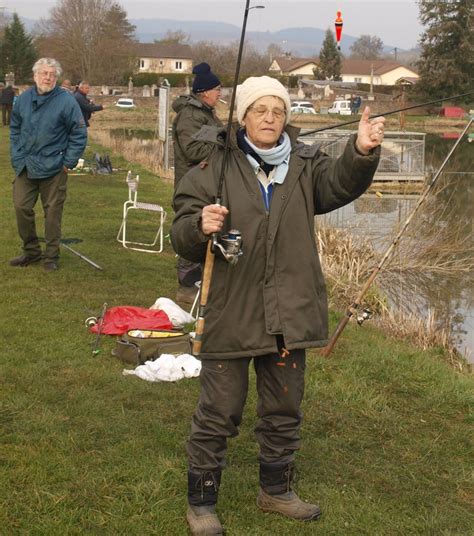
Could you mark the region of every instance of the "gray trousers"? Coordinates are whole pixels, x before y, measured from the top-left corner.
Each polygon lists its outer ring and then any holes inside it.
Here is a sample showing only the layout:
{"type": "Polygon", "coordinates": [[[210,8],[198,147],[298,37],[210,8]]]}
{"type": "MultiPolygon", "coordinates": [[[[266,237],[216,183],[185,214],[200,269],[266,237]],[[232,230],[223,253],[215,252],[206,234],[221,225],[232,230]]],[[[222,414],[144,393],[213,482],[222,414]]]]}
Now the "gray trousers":
{"type": "Polygon", "coordinates": [[[201,280],[202,276],[202,268],[200,263],[191,262],[181,257],[178,257],[177,265],[177,269],[178,281],[180,286],[195,288],[195,283],[201,280]]]}
{"type": "Polygon", "coordinates": [[[37,235],[34,208],[39,196],[44,210],[45,226],[45,241],[46,245],[44,255],[46,260],[56,260],[59,256],[61,233],[61,225],[63,209],[66,198],[67,184],[67,174],[64,170],[52,177],[44,179],[27,179],[26,169],[13,181],[13,199],[19,235],[23,242],[24,253],[29,256],[41,256],[41,248],[37,235]]]}
{"type": "Polygon", "coordinates": [[[305,350],[293,350],[289,356],[283,359],[276,353],[253,358],[243,358],[226,360],[203,360],[200,378],[201,390],[199,402],[192,419],[191,432],[187,445],[187,450],[190,470],[196,472],[221,470],[225,465],[225,456],[228,438],[237,436],[248,391],[248,383],[249,363],[253,360],[257,378],[257,392],[258,396],[257,411],[258,420],[255,429],[256,437],[260,447],[259,461],[265,463],[289,463],[293,461],[295,452],[300,446],[300,431],[302,416],[300,409],[304,391],[305,350]]]}

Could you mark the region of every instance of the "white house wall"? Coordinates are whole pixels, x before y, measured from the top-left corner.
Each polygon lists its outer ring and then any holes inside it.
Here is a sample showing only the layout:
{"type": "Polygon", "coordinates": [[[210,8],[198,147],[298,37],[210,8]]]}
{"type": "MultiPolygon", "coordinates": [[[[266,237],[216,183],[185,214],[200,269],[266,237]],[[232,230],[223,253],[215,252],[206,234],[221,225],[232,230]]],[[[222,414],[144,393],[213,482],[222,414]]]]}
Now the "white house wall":
{"type": "Polygon", "coordinates": [[[382,84],[389,85],[395,85],[399,79],[405,77],[409,77],[418,78],[418,75],[409,69],[405,67],[401,66],[401,67],[395,69],[382,75],[382,84]]]}
{"type": "MultiPolygon", "coordinates": [[[[373,85],[395,85],[400,78],[409,77],[418,78],[418,75],[406,67],[401,66],[397,68],[381,75],[373,74],[373,85]]],[[[355,82],[367,84],[371,83],[371,75],[366,75],[350,73],[343,73],[341,76],[343,82],[355,82]]]]}
{"type": "Polygon", "coordinates": [[[315,64],[308,64],[310,65],[301,66],[303,67],[291,71],[289,74],[293,76],[308,76],[312,77],[314,75],[313,70],[313,68],[317,65],[315,64]]]}
{"type": "Polygon", "coordinates": [[[143,57],[139,59],[139,72],[164,73],[192,73],[192,61],[187,59],[175,58],[151,58],[143,57]]]}

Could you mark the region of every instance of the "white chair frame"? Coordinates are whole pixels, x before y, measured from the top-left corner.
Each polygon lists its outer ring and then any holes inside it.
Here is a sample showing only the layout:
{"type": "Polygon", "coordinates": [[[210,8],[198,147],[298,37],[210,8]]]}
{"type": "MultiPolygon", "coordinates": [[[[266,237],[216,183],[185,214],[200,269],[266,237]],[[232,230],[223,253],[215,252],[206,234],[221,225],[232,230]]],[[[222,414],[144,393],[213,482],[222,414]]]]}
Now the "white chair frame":
{"type": "Polygon", "coordinates": [[[133,178],[129,170],[126,181],[129,189],[128,199],[123,206],[123,217],[121,225],[117,235],[117,240],[121,243],[124,248],[150,253],[159,253],[163,251],[164,238],[163,229],[166,218],[166,212],[162,206],[157,204],[138,202],[137,199],[138,192],[139,174],[133,178]],[[157,232],[152,242],[140,242],[127,240],[127,227],[128,215],[131,210],[140,210],[157,213],[159,214],[159,224],[157,232]]]}
{"type": "Polygon", "coordinates": [[[199,312],[200,299],[201,285],[202,281],[198,281],[194,284],[198,289],[191,308],[189,312],[190,315],[195,319],[197,319],[199,312]]]}

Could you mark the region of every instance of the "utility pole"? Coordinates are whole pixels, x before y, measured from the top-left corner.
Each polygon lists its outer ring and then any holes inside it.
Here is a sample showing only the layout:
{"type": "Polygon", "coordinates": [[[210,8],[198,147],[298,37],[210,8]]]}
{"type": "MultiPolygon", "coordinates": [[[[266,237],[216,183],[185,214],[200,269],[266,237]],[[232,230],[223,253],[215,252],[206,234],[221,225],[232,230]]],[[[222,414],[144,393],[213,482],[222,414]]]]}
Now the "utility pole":
{"type": "Polygon", "coordinates": [[[374,100],[373,89],[373,63],[371,63],[371,67],[370,84],[370,91],[368,96],[368,100],[372,101],[374,100]]]}

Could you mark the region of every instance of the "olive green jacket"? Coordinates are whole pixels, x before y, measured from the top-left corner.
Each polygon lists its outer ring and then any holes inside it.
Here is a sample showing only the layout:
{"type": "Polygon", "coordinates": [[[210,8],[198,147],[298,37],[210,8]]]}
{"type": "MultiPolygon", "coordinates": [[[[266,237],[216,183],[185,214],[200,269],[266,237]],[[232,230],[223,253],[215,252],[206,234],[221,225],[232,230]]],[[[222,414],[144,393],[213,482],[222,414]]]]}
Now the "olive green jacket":
{"type": "Polygon", "coordinates": [[[178,183],[185,173],[205,159],[209,154],[215,145],[207,141],[200,141],[193,139],[193,135],[197,133],[204,125],[215,126],[221,126],[221,122],[215,115],[214,109],[203,103],[192,95],[178,97],[173,103],[172,107],[177,114],[173,122],[172,129],[174,152],[174,160],[175,188],[178,183]]]}
{"type": "MultiPolygon", "coordinates": [[[[201,358],[220,359],[262,355],[276,351],[276,334],[282,334],[288,349],[326,346],[328,333],[327,295],[316,244],[314,215],[329,212],[351,202],[368,188],[378,165],[380,149],[375,149],[369,156],[362,156],[355,149],[355,135],[350,138],[342,156],[336,161],[320,151],[318,147],[296,143],[297,129],[286,127],[293,143],[288,172],[283,184],[275,184],[269,213],[267,214],[255,174],[244,153],[237,147],[234,133],[226,169],[222,199],[229,212],[225,222],[225,231],[237,228],[243,235],[243,254],[234,267],[216,255],[205,318],[201,358]]],[[[192,261],[204,262],[208,238],[200,229],[201,209],[215,200],[224,150],[212,152],[207,166],[194,168],[179,183],[174,200],[175,216],[171,231],[172,244],[179,255],[192,261]]],[[[197,137],[208,139],[213,129],[203,129],[197,137]]]]}

